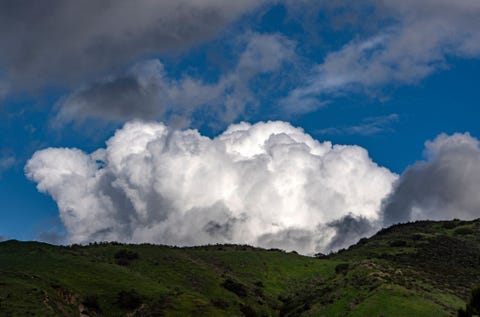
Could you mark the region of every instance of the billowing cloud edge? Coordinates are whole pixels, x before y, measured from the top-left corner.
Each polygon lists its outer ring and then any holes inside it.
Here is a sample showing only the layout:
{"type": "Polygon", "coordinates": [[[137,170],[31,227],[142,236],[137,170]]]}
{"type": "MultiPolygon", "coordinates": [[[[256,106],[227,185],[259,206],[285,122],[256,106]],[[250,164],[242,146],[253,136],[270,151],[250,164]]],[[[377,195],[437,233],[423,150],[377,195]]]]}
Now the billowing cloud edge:
{"type": "Polygon", "coordinates": [[[81,243],[96,240],[114,240],[128,242],[149,242],[180,245],[192,245],[212,243],[245,243],[266,247],[278,247],[295,250],[307,254],[341,248],[355,242],[381,220],[381,201],[390,191],[397,176],[386,168],[380,167],[370,159],[366,150],[357,146],[333,145],[329,142],[318,142],[301,129],[284,122],[239,123],[229,126],[223,133],[214,138],[205,137],[195,130],[172,130],[162,123],[135,121],[128,123],[106,142],[106,147],[89,154],[78,149],[50,148],[36,152],[25,167],[27,177],[37,183],[38,190],[50,195],[56,202],[70,242],[81,243]],[[343,235],[346,227],[350,235],[343,235]]]}

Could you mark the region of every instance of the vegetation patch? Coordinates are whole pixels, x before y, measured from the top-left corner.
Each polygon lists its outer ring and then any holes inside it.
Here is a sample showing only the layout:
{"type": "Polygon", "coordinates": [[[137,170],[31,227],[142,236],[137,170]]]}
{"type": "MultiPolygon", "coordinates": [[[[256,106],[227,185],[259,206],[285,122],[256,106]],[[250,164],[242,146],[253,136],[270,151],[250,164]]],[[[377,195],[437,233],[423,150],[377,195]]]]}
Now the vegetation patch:
{"type": "Polygon", "coordinates": [[[472,228],[468,227],[460,227],[454,230],[454,234],[459,235],[466,235],[473,234],[475,232],[472,228]]]}
{"type": "Polygon", "coordinates": [[[350,267],[349,263],[342,263],[337,265],[336,265],[335,269],[335,273],[340,274],[346,274],[348,271],[350,267]]]}
{"type": "Polygon", "coordinates": [[[114,254],[115,263],[119,265],[125,266],[129,265],[132,261],[138,259],[138,253],[130,250],[125,249],[121,249],[114,254]]]}
{"type": "Polygon", "coordinates": [[[133,289],[127,291],[123,290],[118,293],[116,302],[120,308],[128,310],[133,310],[139,307],[142,303],[142,299],[140,295],[133,289]]]}
{"type": "Polygon", "coordinates": [[[221,284],[224,288],[240,297],[247,297],[248,293],[247,288],[244,284],[238,282],[230,278],[228,278],[221,284]]]}
{"type": "Polygon", "coordinates": [[[81,313],[93,316],[334,316],[440,316],[455,316],[460,313],[473,313],[477,296],[470,291],[480,284],[480,221],[456,221],[451,222],[420,221],[393,226],[340,252],[309,257],[279,250],[268,250],[242,245],[218,245],[184,248],[146,244],[94,243],[89,245],[55,246],[34,242],[5,241],[0,243],[0,316],[77,316],[81,313]],[[470,233],[462,232],[466,227],[470,233]]]}
{"type": "Polygon", "coordinates": [[[99,304],[98,297],[97,295],[86,295],[82,301],[82,304],[90,311],[96,312],[97,313],[101,313],[102,311],[99,304]]]}

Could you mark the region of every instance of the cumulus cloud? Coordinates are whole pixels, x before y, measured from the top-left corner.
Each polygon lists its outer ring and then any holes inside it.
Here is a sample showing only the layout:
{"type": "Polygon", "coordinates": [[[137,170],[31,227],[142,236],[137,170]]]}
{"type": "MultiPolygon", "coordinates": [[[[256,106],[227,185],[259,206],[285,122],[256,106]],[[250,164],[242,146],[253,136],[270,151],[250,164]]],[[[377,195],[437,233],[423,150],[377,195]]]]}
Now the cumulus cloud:
{"type": "Polygon", "coordinates": [[[106,78],[76,91],[59,102],[57,106],[59,110],[56,119],[56,123],[67,123],[74,120],[79,121],[91,118],[124,121],[131,119],[161,119],[173,125],[182,127],[189,126],[192,116],[200,112],[205,121],[231,122],[242,114],[248,106],[255,107],[257,100],[252,88],[253,83],[257,90],[262,83],[255,79],[259,76],[278,71],[288,62],[295,58],[295,43],[278,34],[261,34],[251,33],[247,37],[243,52],[239,55],[237,64],[233,70],[220,76],[217,82],[211,83],[184,74],[179,80],[168,76],[161,61],[156,59],[138,63],[131,68],[127,73],[120,76],[106,78]]]}
{"type": "Polygon", "coordinates": [[[418,1],[412,0],[385,0],[376,2],[376,14],[369,19],[378,19],[377,31],[367,36],[359,36],[344,45],[341,49],[328,53],[321,64],[316,66],[304,84],[293,90],[284,101],[283,107],[292,112],[307,112],[324,105],[329,98],[353,91],[361,91],[371,93],[387,84],[410,84],[415,83],[436,71],[447,67],[446,57],[476,58],[480,57],[480,2],[473,0],[463,0],[459,1],[437,0],[418,1]]]}
{"type": "Polygon", "coordinates": [[[0,1],[0,70],[17,87],[38,87],[46,82],[60,84],[81,82],[86,78],[123,66],[144,55],[182,49],[216,35],[227,25],[244,14],[261,6],[265,2],[252,0],[229,2],[218,0],[191,0],[163,1],[141,0],[133,2],[126,0],[88,1],[61,0],[38,1],[0,1]]]}
{"type": "Polygon", "coordinates": [[[262,246],[295,249],[303,253],[324,252],[355,241],[365,231],[358,229],[343,242],[335,240],[342,227],[360,228],[363,221],[373,224],[381,220],[380,209],[382,200],[390,191],[396,175],[372,162],[365,149],[357,146],[333,145],[329,142],[318,142],[301,130],[283,122],[261,122],[253,125],[245,123],[235,124],[213,139],[201,135],[195,130],[172,130],[161,123],[135,121],[128,123],[106,142],[106,147],[89,154],[77,149],[50,148],[36,152],[25,167],[26,176],[37,183],[38,190],[49,194],[56,202],[70,242],[85,242],[93,240],[115,240],[133,242],[151,242],[184,245],[212,243],[247,243],[262,246]]]}
{"type": "Polygon", "coordinates": [[[479,141],[467,133],[463,134],[456,133],[450,136],[443,134],[439,135],[435,140],[426,142],[426,160],[415,163],[404,172],[398,180],[392,193],[384,202],[384,224],[389,225],[394,223],[422,219],[442,220],[455,218],[468,219],[478,218],[480,214],[480,198],[478,194],[480,179],[480,154],[479,141]]]}

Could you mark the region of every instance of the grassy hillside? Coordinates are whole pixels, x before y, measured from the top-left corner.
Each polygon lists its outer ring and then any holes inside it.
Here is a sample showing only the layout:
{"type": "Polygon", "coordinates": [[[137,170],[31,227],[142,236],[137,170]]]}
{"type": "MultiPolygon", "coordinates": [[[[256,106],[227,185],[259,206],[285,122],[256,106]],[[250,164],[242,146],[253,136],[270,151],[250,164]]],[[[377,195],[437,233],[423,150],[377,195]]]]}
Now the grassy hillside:
{"type": "Polygon", "coordinates": [[[123,245],[114,243],[64,247],[34,242],[7,241],[0,244],[0,316],[278,316],[455,316],[456,310],[464,305],[471,288],[480,283],[480,221],[429,222],[425,221],[395,226],[381,231],[371,239],[363,239],[355,246],[324,258],[315,258],[274,250],[267,250],[245,246],[221,245],[190,248],[178,248],[150,245],[123,245]]]}

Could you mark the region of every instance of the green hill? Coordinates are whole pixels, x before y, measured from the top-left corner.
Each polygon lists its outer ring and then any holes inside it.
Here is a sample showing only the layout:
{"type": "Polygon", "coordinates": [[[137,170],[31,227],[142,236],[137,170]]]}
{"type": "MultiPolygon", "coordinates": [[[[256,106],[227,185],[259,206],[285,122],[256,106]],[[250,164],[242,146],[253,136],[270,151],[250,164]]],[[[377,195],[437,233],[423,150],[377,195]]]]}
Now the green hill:
{"type": "Polygon", "coordinates": [[[384,229],[370,239],[363,239],[350,248],[328,256],[308,257],[276,250],[267,250],[248,246],[222,245],[182,248],[144,244],[138,245],[126,245],[115,243],[92,244],[88,246],[56,246],[35,242],[20,242],[12,240],[0,243],[0,316],[270,316],[455,316],[458,308],[463,307],[472,288],[480,283],[480,221],[455,221],[445,222],[424,221],[399,225],[384,229]]]}

